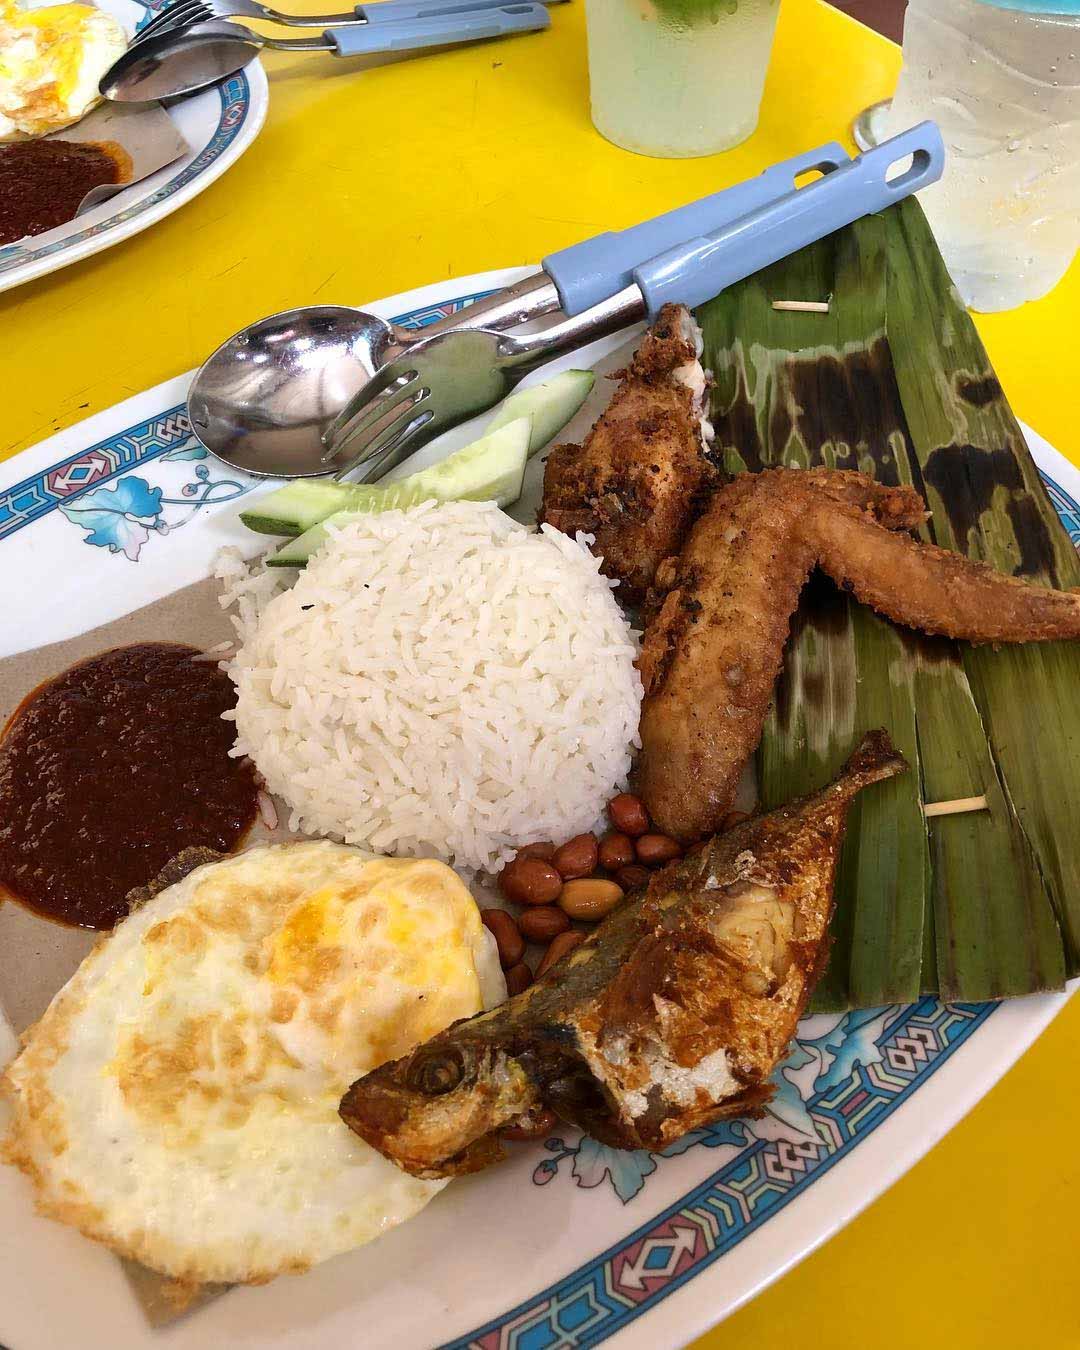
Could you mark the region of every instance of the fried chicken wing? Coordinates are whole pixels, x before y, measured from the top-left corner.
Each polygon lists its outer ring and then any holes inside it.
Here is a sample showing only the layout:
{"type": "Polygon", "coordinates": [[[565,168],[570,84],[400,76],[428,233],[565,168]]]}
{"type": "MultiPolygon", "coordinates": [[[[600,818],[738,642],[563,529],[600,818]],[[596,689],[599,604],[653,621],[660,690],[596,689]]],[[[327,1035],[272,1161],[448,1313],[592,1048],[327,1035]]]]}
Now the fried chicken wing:
{"type": "Polygon", "coordinates": [[[1080,636],[1080,595],[1029,585],[956,554],[889,531],[910,529],[926,517],[921,498],[909,488],[887,488],[853,472],[778,470],[742,475],[718,492],[694,528],[680,556],[660,566],[639,664],[645,689],[641,720],[642,751],[636,770],[637,787],[659,829],[685,841],[714,831],[731,805],[742,769],[758,744],[799,595],[813,567],[819,566],[846,590],[901,625],[976,642],[1019,642],[1080,636]]]}
{"type": "Polygon", "coordinates": [[[817,522],[819,565],[839,586],[896,623],[929,633],[980,643],[1009,643],[1080,637],[1080,593],[1059,591],[1013,578],[955,552],[882,531],[879,527],[838,514],[822,514],[817,522]]]}
{"type": "Polygon", "coordinates": [[[544,494],[540,519],[569,535],[581,531],[595,535],[594,552],[604,558],[603,573],[620,580],[619,601],[632,605],[642,602],[659,563],[678,549],[714,478],[714,471],[703,453],[705,378],[698,359],[697,330],[690,313],[682,306],[666,305],[642,343],[609,406],[581,445],[560,445],[551,450],[545,467],[544,494]]]}
{"type": "Polygon", "coordinates": [[[814,795],[744,823],[667,867],[534,985],[498,1008],[454,1025],[401,1059],[384,1065],[352,1084],[339,1109],[351,1129],[410,1173],[440,1178],[476,1170],[500,1157],[499,1130],[543,1106],[613,1147],[663,1149],[688,1131],[722,1117],[755,1113],[772,1094],[771,1075],[785,1052],[826,958],[836,867],[850,803],[859,791],[906,768],[882,731],[866,735],[837,779],[814,795]]]}

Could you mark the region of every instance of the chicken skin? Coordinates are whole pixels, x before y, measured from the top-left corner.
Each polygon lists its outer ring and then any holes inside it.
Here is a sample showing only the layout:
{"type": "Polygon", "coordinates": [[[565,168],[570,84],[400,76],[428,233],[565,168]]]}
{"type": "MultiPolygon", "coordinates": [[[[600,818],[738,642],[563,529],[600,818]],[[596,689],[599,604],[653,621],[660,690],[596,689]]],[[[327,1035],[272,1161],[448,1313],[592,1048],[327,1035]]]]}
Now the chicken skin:
{"type": "Polygon", "coordinates": [[[819,565],[839,586],[899,625],[974,642],[1022,642],[1080,637],[1080,595],[1028,584],[903,533],[926,518],[922,499],[910,488],[888,488],[851,471],[781,469],[742,475],[715,493],[680,554],[659,567],[639,665],[645,690],[640,728],[643,749],[636,768],[637,789],[659,829],[685,842],[715,831],[731,805],[742,769],[759,742],[799,595],[813,568],[819,565]]]}
{"type": "Polygon", "coordinates": [[[666,305],[646,335],[611,402],[581,445],[555,446],[546,462],[541,520],[572,536],[579,531],[594,535],[593,551],[603,558],[603,573],[620,581],[617,598],[629,607],[642,603],[659,564],[677,550],[715,480],[715,472],[704,454],[704,437],[712,433],[703,415],[706,381],[698,359],[697,328],[688,310],[678,305],[666,305]]]}

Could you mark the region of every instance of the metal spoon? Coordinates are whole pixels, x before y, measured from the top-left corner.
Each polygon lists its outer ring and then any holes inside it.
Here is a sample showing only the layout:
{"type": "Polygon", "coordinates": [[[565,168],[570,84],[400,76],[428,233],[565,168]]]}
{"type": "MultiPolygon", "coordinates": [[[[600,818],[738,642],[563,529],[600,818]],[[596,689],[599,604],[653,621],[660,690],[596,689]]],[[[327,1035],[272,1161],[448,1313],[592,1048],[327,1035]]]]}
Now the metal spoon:
{"type": "Polygon", "coordinates": [[[209,21],[188,27],[164,30],[136,42],[113,65],[100,80],[99,91],[107,99],[120,102],[143,102],[192,93],[216,83],[240,70],[256,57],[261,46],[308,50],[326,50],[327,44],[323,37],[281,40],[265,38],[240,25],[225,21],[209,21]]]}
{"type": "Polygon", "coordinates": [[[560,294],[546,275],[540,272],[417,331],[403,329],[367,311],[341,306],[308,306],[272,315],[240,331],[220,346],[199,369],[189,393],[188,406],[194,433],[222,461],[258,476],[308,477],[330,474],[336,466],[323,462],[323,434],[351,398],[380,368],[422,340],[449,331],[485,327],[502,331],[557,309],[560,294]]]}

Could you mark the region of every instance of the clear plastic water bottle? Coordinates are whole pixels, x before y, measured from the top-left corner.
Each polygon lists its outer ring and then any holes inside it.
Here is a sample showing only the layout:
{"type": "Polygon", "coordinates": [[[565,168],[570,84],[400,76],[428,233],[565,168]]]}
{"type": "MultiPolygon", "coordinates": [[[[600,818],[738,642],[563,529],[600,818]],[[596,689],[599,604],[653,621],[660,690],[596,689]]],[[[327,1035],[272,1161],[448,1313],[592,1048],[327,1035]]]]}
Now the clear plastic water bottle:
{"type": "Polygon", "coordinates": [[[948,152],[943,180],[919,195],[952,276],[967,305],[982,311],[1007,309],[1046,294],[1062,277],[1080,245],[1080,0],[909,0],[905,23],[902,72],[886,123],[887,135],[930,117],[939,124],[948,152]]]}

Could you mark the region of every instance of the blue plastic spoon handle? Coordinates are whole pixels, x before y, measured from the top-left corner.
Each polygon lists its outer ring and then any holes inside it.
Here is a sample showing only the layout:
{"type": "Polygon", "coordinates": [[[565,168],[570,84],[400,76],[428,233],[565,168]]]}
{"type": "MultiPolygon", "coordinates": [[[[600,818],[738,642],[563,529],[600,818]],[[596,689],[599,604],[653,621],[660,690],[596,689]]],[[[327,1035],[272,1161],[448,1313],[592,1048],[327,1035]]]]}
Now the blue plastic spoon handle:
{"type": "Polygon", "coordinates": [[[717,230],[766,204],[792,193],[798,175],[818,168],[824,175],[851,163],[849,156],[838,143],[831,142],[774,165],[758,176],[620,232],[607,232],[546,256],[541,264],[557,287],[564,312],[574,316],[631,284],[635,267],[665,251],[707,231],[717,230]]]}
{"type": "Polygon", "coordinates": [[[718,294],[721,290],[866,215],[881,210],[942,177],[945,151],[937,124],[927,120],[889,140],[800,189],[791,192],[709,232],[665,252],[634,269],[633,279],[642,292],[649,315],[653,317],[665,302],[677,302],[693,307],[718,294]],[[911,155],[913,164],[891,180],[886,176],[891,166],[911,155]]]}
{"type": "Polygon", "coordinates": [[[498,7],[379,21],[358,27],[327,30],[326,36],[332,41],[338,56],[352,56],[397,51],[406,51],[473,41],[544,29],[551,25],[546,5],[539,3],[504,3],[498,7]]]}
{"type": "MultiPolygon", "coordinates": [[[[358,17],[366,19],[370,23],[382,23],[413,18],[419,19],[431,15],[455,14],[504,7],[508,0],[380,0],[372,5],[357,5],[355,11],[358,17]]],[[[548,3],[561,3],[563,0],[548,0],[548,3]]]]}

